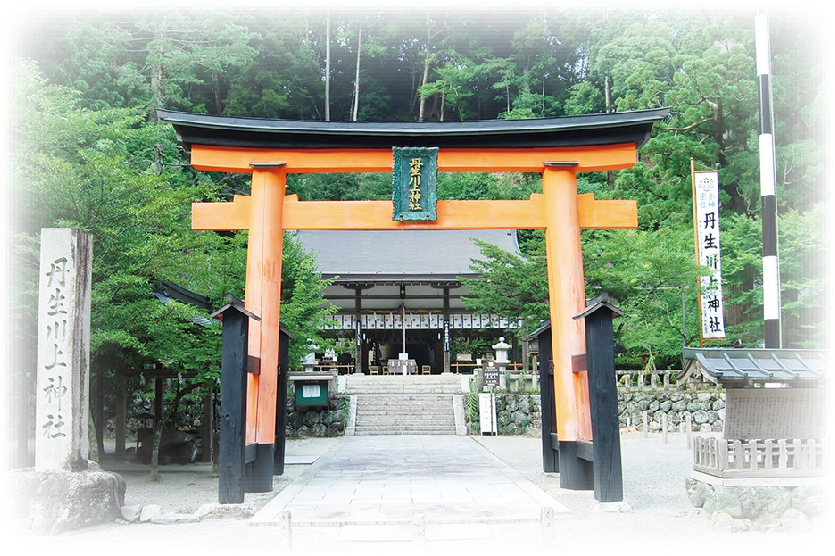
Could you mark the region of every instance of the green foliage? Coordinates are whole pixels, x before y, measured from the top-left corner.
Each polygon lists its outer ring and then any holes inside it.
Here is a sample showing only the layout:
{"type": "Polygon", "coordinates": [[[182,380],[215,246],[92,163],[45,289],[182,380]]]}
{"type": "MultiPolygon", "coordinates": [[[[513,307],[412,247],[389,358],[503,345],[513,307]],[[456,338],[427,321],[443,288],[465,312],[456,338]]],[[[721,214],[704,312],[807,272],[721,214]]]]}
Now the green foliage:
{"type": "Polygon", "coordinates": [[[597,230],[584,232],[584,255],[587,286],[587,297],[592,298],[605,291],[618,300],[618,308],[626,314],[614,321],[617,341],[622,343],[626,349],[626,360],[639,361],[654,354],[655,363],[660,369],[679,366],[682,345],[698,342],[697,314],[698,282],[702,270],[694,261],[693,235],[692,228],[666,228],[662,234],[639,230],[597,230]]]}
{"type": "MultiPolygon", "coordinates": [[[[206,349],[198,345],[214,336],[208,331],[198,331],[191,319],[200,312],[175,302],[164,306],[151,293],[158,280],[173,280],[189,288],[190,266],[201,258],[208,247],[187,225],[190,203],[204,198],[211,190],[204,184],[185,185],[182,175],[155,173],[154,146],[163,134],[152,124],[148,124],[141,109],[106,109],[94,112],[77,106],[77,96],[67,89],[45,85],[33,65],[17,67],[15,101],[22,116],[15,130],[17,140],[13,151],[18,217],[15,227],[22,245],[36,245],[41,227],[74,227],[92,233],[94,241],[91,334],[91,349],[94,360],[101,351],[119,359],[119,367],[130,367],[150,358],[186,370],[202,369],[209,358],[193,352],[206,349]]],[[[32,265],[28,280],[34,280],[37,260],[26,260],[32,265]]],[[[169,149],[177,152],[169,132],[169,149]]]]}
{"type": "Polygon", "coordinates": [[[300,368],[302,359],[309,351],[309,344],[316,344],[323,350],[331,344],[321,336],[321,330],[327,328],[332,321],[328,317],[338,309],[334,304],[324,304],[323,291],[331,282],[322,280],[315,262],[315,256],[304,251],[301,242],[290,232],[285,233],[283,250],[281,320],[290,333],[296,338],[290,343],[289,358],[291,367],[300,368]]]}
{"type": "MultiPolygon", "coordinates": [[[[806,212],[790,211],[780,216],[778,221],[782,311],[784,344],[800,347],[818,347],[826,345],[827,322],[826,307],[826,293],[831,286],[826,267],[828,259],[827,222],[825,205],[819,204],[806,212]]],[[[730,215],[722,226],[723,276],[727,291],[726,304],[737,309],[745,317],[728,327],[730,341],[744,345],[760,345],[763,335],[763,321],[762,261],[761,252],[762,224],[760,218],[750,218],[744,215],[730,215]]]]}
{"type": "Polygon", "coordinates": [[[506,252],[493,245],[475,240],[481,251],[483,260],[472,260],[470,268],[479,274],[479,279],[470,279],[462,278],[462,283],[468,287],[469,295],[462,299],[469,310],[484,314],[494,314],[511,319],[522,318],[531,323],[538,323],[549,316],[547,269],[543,250],[528,256],[520,256],[506,252]]]}
{"type": "MultiPolygon", "coordinates": [[[[217,375],[218,328],[197,327],[191,319],[201,311],[175,302],[165,306],[151,295],[156,281],[169,280],[222,304],[228,292],[242,297],[247,233],[196,233],[188,228],[192,201],[226,200],[249,189],[247,177],[193,172],[170,127],[155,125],[149,110],[159,107],[240,116],[323,120],[325,80],[329,81],[332,120],[350,119],[361,25],[360,120],[379,121],[514,119],[670,106],[670,117],[655,127],[632,169],[578,176],[578,190],[601,199],[636,199],[639,213],[638,231],[586,231],[583,235],[589,298],[604,289],[619,299],[627,317],[618,320],[618,340],[636,366],[651,352],[657,366],[674,366],[680,344],[697,342],[696,277],[700,271],[692,262],[691,157],[699,169],[719,167],[728,343],[757,346],[762,338],[761,241],[758,147],[758,98],[754,58],[753,11],[577,11],[522,9],[464,12],[440,9],[331,9],[330,36],[326,37],[325,11],[293,8],[262,12],[186,12],[105,14],[82,12],[33,18],[14,52],[20,60],[10,84],[13,120],[10,150],[15,268],[14,333],[33,351],[38,233],[43,226],[74,226],[94,233],[92,344],[95,366],[133,366],[149,359],[199,373],[206,381],[217,375]],[[330,75],[325,75],[325,46],[330,42],[330,75]]],[[[827,281],[825,133],[826,86],[821,36],[805,15],[786,11],[770,18],[784,328],[787,345],[823,346],[827,281]]],[[[542,232],[519,230],[521,258],[481,245],[486,262],[473,264],[485,279],[471,282],[470,309],[535,322],[548,316],[542,232]]],[[[298,338],[315,338],[330,309],[317,305],[323,285],[312,262],[289,236],[284,245],[282,319],[298,338]]],[[[539,176],[513,173],[440,174],[439,199],[525,199],[542,188],[539,176]]],[[[392,179],[385,174],[290,175],[287,190],[303,199],[389,199],[392,179]]]]}

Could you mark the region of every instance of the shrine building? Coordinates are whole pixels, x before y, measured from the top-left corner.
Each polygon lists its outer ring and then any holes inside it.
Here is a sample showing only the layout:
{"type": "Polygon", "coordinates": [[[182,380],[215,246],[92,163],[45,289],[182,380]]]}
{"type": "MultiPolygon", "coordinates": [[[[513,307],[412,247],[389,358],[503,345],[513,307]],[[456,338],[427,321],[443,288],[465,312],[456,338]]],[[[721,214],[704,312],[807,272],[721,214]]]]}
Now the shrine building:
{"type": "Polygon", "coordinates": [[[469,291],[460,278],[476,279],[479,275],[470,267],[472,259],[484,259],[474,238],[520,256],[516,230],[506,229],[486,230],[352,230],[348,231],[302,230],[296,232],[306,251],[315,254],[322,277],[333,282],[323,293],[326,299],[340,308],[334,316],[335,327],[321,331],[325,337],[348,338],[357,342],[356,356],[341,356],[336,367],[340,372],[387,373],[387,362],[406,352],[423,374],[470,371],[481,354],[469,352],[445,360],[445,341],[483,337],[494,345],[502,335],[514,347],[512,360],[518,364],[520,351],[515,331],[522,323],[492,315],[475,314],[467,309],[462,299],[469,291]]]}

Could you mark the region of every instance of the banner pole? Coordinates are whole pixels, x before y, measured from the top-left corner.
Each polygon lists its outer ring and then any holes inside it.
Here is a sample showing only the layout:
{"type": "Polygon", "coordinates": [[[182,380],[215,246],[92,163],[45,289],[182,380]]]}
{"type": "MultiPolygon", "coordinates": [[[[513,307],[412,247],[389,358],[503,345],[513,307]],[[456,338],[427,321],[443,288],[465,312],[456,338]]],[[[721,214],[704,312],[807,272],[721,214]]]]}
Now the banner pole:
{"type": "MultiPolygon", "coordinates": [[[[695,259],[696,263],[700,265],[700,255],[698,241],[697,196],[696,195],[695,172],[695,165],[694,158],[690,157],[690,163],[691,177],[693,221],[694,243],[695,259]]],[[[703,329],[702,324],[702,310],[701,303],[697,303],[699,317],[698,319],[699,327],[699,344],[700,348],[704,346],[703,329]]],[[[697,283],[697,290],[701,296],[701,277],[696,277],[697,283]]]]}

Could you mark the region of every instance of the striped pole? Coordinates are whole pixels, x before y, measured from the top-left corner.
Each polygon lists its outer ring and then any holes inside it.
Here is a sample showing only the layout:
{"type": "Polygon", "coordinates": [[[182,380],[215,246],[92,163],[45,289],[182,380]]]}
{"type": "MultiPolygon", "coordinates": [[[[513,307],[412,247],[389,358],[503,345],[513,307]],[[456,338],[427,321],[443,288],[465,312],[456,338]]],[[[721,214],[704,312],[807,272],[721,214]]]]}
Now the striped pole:
{"type": "Polygon", "coordinates": [[[777,231],[775,143],[773,132],[773,104],[771,96],[772,89],[770,73],[770,54],[769,31],[766,15],[761,12],[755,18],[756,54],[760,104],[759,108],[760,118],[759,152],[763,242],[763,279],[765,342],[765,348],[782,348],[781,327],[781,310],[777,231]]]}

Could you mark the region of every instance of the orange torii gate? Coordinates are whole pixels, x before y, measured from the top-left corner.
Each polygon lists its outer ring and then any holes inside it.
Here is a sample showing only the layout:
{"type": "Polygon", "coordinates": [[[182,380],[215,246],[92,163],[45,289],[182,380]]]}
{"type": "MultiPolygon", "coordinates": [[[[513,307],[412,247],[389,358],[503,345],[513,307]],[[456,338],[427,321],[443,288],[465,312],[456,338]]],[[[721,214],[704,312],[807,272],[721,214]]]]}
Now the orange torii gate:
{"type": "Polygon", "coordinates": [[[592,440],[587,379],[582,361],[585,350],[584,322],[573,318],[585,310],[585,292],[580,230],[586,228],[637,228],[637,202],[626,200],[595,200],[592,194],[577,195],[576,173],[619,170],[635,165],[638,147],[648,139],[653,124],[668,113],[664,108],[634,112],[514,121],[414,123],[307,122],[210,116],[158,110],[161,120],[171,123],[191,154],[191,163],[196,170],[252,174],[251,196],[236,196],[232,202],[193,204],[192,227],[197,230],[249,230],[245,297],[246,309],[262,318],[250,321],[249,354],[260,361],[260,373],[248,375],[246,445],[273,445],[276,437],[276,405],[278,378],[281,276],[283,236],[284,230],[316,229],[345,230],[536,228],[545,230],[549,286],[557,434],[560,444],[592,440]],[[438,172],[536,172],[542,174],[543,192],[524,200],[437,200],[437,218],[432,221],[400,221],[392,218],[393,201],[301,201],[294,195],[285,195],[286,177],[291,173],[392,172],[394,147],[437,147],[438,172]]]}

